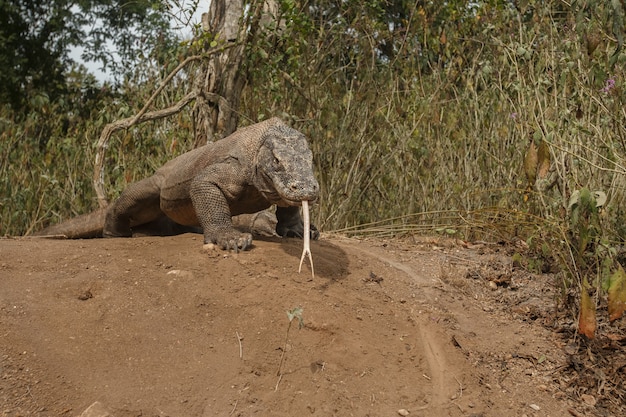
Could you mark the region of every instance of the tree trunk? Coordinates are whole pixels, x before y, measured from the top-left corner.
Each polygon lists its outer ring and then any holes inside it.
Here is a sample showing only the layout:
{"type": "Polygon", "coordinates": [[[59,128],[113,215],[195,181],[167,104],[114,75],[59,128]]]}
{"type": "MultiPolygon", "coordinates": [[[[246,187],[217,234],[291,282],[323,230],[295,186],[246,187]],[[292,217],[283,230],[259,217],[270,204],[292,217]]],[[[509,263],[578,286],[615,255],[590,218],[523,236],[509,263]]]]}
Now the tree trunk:
{"type": "Polygon", "coordinates": [[[202,30],[208,34],[219,43],[232,43],[236,45],[222,53],[213,55],[210,59],[201,65],[196,74],[195,89],[200,92],[193,110],[195,145],[199,146],[223,138],[236,130],[238,124],[240,99],[247,78],[241,68],[247,44],[253,40],[258,30],[263,30],[271,23],[275,22],[278,18],[280,8],[276,0],[257,0],[245,2],[247,8],[244,16],[244,0],[211,0],[208,13],[202,14],[202,30]]]}
{"type": "Polygon", "coordinates": [[[202,15],[202,30],[209,33],[219,42],[238,43],[238,45],[212,57],[200,66],[196,75],[196,88],[200,93],[196,101],[193,112],[195,145],[199,146],[222,138],[234,132],[238,124],[239,106],[241,94],[245,81],[240,69],[244,55],[246,32],[242,30],[243,10],[243,0],[211,0],[209,12],[202,15]]]}

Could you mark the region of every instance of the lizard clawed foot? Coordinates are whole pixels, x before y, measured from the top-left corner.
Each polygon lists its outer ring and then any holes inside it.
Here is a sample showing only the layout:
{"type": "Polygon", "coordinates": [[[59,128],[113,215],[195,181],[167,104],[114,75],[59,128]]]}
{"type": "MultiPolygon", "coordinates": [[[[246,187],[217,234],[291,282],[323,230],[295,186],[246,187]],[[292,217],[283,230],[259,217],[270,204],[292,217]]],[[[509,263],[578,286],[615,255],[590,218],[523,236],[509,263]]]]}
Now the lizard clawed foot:
{"type": "Polygon", "coordinates": [[[234,229],[229,229],[227,230],[221,230],[217,232],[210,238],[205,237],[205,242],[210,242],[214,243],[224,250],[233,250],[236,252],[248,249],[252,243],[252,235],[249,233],[242,233],[234,229]]]}

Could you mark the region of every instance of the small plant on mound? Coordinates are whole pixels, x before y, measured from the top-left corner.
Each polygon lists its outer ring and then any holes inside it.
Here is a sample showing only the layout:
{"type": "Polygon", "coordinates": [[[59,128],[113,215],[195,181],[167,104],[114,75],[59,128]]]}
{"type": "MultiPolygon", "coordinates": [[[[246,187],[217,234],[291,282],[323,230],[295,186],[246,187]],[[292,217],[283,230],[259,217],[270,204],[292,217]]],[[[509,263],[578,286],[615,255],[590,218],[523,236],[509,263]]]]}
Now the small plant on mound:
{"type": "Polygon", "coordinates": [[[290,331],[294,318],[297,318],[298,322],[298,328],[301,329],[304,325],[303,319],[302,315],[303,311],[302,307],[296,307],[292,309],[287,311],[286,311],[289,321],[284,342],[281,355],[279,366],[277,373],[278,379],[275,389],[276,391],[278,388],[278,386],[282,378],[283,374],[282,368],[286,360],[286,356],[288,345],[290,331]]]}

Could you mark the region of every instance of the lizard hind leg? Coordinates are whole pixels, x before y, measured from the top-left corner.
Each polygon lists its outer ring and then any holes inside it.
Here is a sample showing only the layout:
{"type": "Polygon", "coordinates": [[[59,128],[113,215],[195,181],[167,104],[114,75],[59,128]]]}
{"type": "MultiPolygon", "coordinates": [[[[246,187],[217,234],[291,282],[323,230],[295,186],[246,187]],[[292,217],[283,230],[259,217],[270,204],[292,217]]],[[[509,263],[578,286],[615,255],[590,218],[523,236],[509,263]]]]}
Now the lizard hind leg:
{"type": "Polygon", "coordinates": [[[103,231],[103,237],[128,237],[132,236],[132,228],[138,226],[155,221],[165,216],[160,207],[160,188],[153,176],[129,185],[122,193],[118,199],[108,208],[103,231]]]}

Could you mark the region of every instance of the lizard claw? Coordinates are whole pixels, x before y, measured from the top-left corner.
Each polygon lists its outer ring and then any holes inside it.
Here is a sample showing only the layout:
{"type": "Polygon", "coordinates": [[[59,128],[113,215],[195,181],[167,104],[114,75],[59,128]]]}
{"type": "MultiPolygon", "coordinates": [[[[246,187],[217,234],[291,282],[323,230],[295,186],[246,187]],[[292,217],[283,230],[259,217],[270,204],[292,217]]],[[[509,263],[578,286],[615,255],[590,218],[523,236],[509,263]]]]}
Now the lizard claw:
{"type": "Polygon", "coordinates": [[[246,250],[251,246],[252,242],[252,235],[248,233],[242,233],[235,231],[233,231],[228,233],[224,233],[215,239],[216,243],[224,250],[239,252],[239,250],[246,250]]]}

